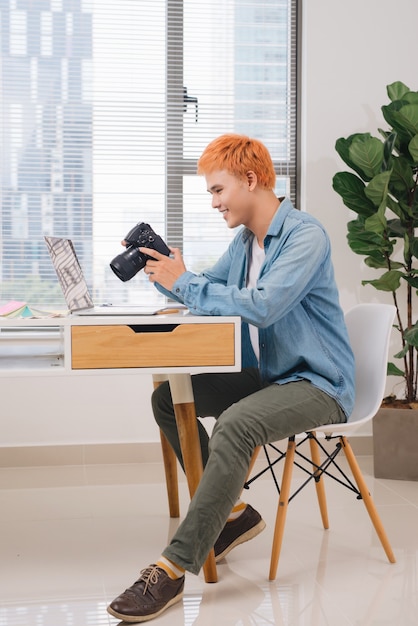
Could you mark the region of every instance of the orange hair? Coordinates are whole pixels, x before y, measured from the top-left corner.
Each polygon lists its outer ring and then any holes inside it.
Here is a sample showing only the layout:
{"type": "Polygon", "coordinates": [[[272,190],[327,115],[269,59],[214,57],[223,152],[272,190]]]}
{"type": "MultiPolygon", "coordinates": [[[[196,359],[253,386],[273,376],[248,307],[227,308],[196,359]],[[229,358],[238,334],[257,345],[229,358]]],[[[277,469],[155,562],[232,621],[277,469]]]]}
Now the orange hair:
{"type": "Polygon", "coordinates": [[[225,170],[234,176],[244,179],[248,171],[252,171],[256,174],[259,185],[264,188],[269,189],[274,189],[275,185],[276,177],[272,160],[269,152],[263,143],[257,140],[244,135],[232,134],[224,134],[214,140],[206,147],[198,161],[197,168],[197,174],[204,175],[219,170],[225,170]]]}

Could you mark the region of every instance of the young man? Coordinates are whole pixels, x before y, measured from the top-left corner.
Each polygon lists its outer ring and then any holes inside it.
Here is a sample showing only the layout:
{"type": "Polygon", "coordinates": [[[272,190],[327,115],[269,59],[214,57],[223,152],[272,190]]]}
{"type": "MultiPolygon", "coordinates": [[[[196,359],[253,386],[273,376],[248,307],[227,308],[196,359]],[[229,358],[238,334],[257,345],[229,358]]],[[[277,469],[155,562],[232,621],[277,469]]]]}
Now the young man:
{"type": "MultiPolygon", "coordinates": [[[[121,620],[139,622],[152,619],[182,598],[185,570],[197,575],[211,548],[215,545],[215,559],[220,560],[233,548],[261,532],[265,525],[259,513],[239,500],[254,448],[324,424],[344,422],[352,410],[354,399],[354,363],[334,278],[329,240],[321,224],[312,216],[294,209],[290,201],[274,194],[275,174],[271,158],[263,143],[245,136],[230,134],[217,138],[207,146],[198,163],[198,173],[205,176],[213,208],[219,211],[229,228],[244,225],[215,266],[199,275],[187,271],[179,250],[171,248],[172,256],[168,257],[149,249],[141,250],[151,256],[144,270],[159,290],[187,306],[191,313],[202,315],[239,315],[242,320],[242,372],[227,374],[202,374],[192,378],[197,415],[217,418],[210,440],[199,422],[199,430],[204,466],[204,473],[184,520],[156,563],[143,570],[139,579],[109,605],[108,612],[121,620]]],[[[152,402],[155,418],[182,463],[180,446],[169,388],[166,382],[154,392],[152,402]]]]}

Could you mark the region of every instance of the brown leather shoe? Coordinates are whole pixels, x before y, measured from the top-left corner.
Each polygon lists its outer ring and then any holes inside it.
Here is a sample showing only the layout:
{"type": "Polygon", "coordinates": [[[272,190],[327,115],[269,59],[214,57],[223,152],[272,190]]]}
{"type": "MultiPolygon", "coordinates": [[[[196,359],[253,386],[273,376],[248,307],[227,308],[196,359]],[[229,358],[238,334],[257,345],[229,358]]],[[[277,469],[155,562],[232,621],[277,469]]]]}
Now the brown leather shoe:
{"type": "Polygon", "coordinates": [[[183,593],[185,576],[175,580],[171,579],[163,569],[153,564],[141,571],[140,577],[137,581],[114,600],[109,606],[107,610],[111,615],[125,622],[142,622],[155,618],[172,605],[181,600],[183,593]]]}
{"type": "Polygon", "coordinates": [[[251,505],[247,504],[246,508],[238,518],[226,523],[224,528],[221,532],[214,546],[215,560],[217,562],[224,558],[233,548],[255,537],[264,530],[266,524],[259,514],[251,505]]]}

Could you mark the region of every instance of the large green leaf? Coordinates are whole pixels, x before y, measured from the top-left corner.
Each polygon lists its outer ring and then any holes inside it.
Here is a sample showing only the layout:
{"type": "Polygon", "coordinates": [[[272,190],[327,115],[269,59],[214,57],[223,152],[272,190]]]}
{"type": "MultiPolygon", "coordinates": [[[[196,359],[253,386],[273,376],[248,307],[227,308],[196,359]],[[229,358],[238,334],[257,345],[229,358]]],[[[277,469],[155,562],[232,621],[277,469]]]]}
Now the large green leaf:
{"type": "Polygon", "coordinates": [[[387,228],[388,236],[393,237],[403,238],[405,236],[406,228],[399,219],[393,219],[387,221],[387,228]]]}
{"type": "Polygon", "coordinates": [[[402,147],[403,143],[396,132],[392,130],[390,131],[384,130],[380,128],[378,128],[379,133],[386,141],[389,137],[393,137],[393,154],[397,153],[399,154],[403,153],[402,147]]]}
{"type": "Polygon", "coordinates": [[[411,155],[413,159],[415,164],[418,164],[418,134],[416,134],[411,140],[408,146],[409,152],[411,155]]]}
{"type": "Polygon", "coordinates": [[[367,176],[363,170],[353,160],[350,155],[350,148],[354,140],[355,141],[365,141],[373,136],[369,133],[355,133],[346,138],[340,138],[336,141],[335,148],[337,152],[343,161],[353,170],[365,181],[370,180],[371,176],[367,176]]]}
{"type": "Polygon", "coordinates": [[[372,216],[365,220],[365,229],[372,232],[377,233],[384,234],[387,224],[384,214],[384,206],[383,207],[383,211],[380,210],[372,216]]]}
{"type": "Polygon", "coordinates": [[[410,250],[412,255],[416,258],[418,258],[418,238],[415,237],[411,240],[410,245],[410,250]]]}
{"type": "Polygon", "coordinates": [[[403,100],[411,104],[417,104],[418,102],[418,92],[414,92],[408,91],[410,92],[405,93],[401,100],[403,100]]]}
{"type": "MultiPolygon", "coordinates": [[[[365,258],[365,263],[369,268],[377,269],[388,268],[388,260],[386,256],[385,257],[380,251],[379,254],[375,253],[365,258]]],[[[401,269],[404,267],[402,263],[398,262],[395,262],[391,260],[390,265],[391,269],[395,269],[397,268],[401,269]]]]}
{"type": "Polygon", "coordinates": [[[408,104],[406,101],[401,100],[397,100],[381,107],[382,114],[387,122],[397,134],[396,147],[400,154],[405,152],[404,146],[408,143],[413,136],[406,130],[401,122],[402,118],[397,117],[401,109],[408,104]]]}
{"type": "Polygon", "coordinates": [[[381,235],[379,232],[366,230],[364,225],[364,221],[359,218],[348,223],[348,230],[347,239],[350,247],[355,253],[367,256],[372,258],[374,262],[379,262],[383,267],[387,267],[385,252],[390,255],[393,249],[393,245],[391,241],[381,235]]]}
{"type": "Polygon", "coordinates": [[[413,216],[412,207],[410,203],[410,197],[405,198],[399,195],[399,201],[398,203],[401,209],[402,213],[401,218],[405,223],[409,223],[413,220],[413,216]]]}
{"type": "Polygon", "coordinates": [[[375,208],[372,202],[365,196],[365,185],[359,177],[350,172],[340,172],[334,175],[332,183],[333,188],[342,198],[345,205],[352,210],[361,215],[366,217],[371,215],[375,212],[375,208]]]}
{"type": "Polygon", "coordinates": [[[416,323],[414,326],[404,332],[404,338],[408,343],[410,345],[416,347],[418,347],[418,326],[416,323]]]}
{"type": "MultiPolygon", "coordinates": [[[[408,141],[414,137],[418,132],[418,104],[411,104],[403,104],[399,110],[392,109],[392,124],[395,130],[404,137],[408,137],[408,141]]],[[[395,104],[394,102],[389,107],[395,104]]]]}
{"type": "Polygon", "coordinates": [[[402,99],[404,95],[410,91],[409,87],[407,87],[402,81],[397,81],[387,86],[387,93],[390,100],[393,101],[402,99]]]}
{"type": "Polygon", "coordinates": [[[381,168],[383,172],[384,171],[392,169],[392,165],[393,157],[392,153],[396,144],[397,135],[394,131],[393,133],[384,134],[385,139],[384,142],[383,159],[381,168]]]}
{"type": "Polygon", "coordinates": [[[366,179],[370,179],[380,172],[384,155],[384,146],[381,140],[373,137],[362,138],[358,137],[353,140],[349,149],[349,156],[353,163],[363,172],[366,179]]]}
{"type": "Polygon", "coordinates": [[[372,248],[367,242],[362,242],[360,238],[352,241],[351,242],[349,237],[348,237],[350,249],[356,254],[360,255],[365,257],[364,262],[369,266],[368,262],[373,263],[374,262],[376,266],[383,269],[388,267],[386,258],[383,253],[376,248],[372,248]]]}
{"type": "Polygon", "coordinates": [[[366,223],[369,218],[364,218],[360,216],[355,220],[350,221],[347,225],[348,233],[354,237],[361,237],[365,240],[370,240],[371,245],[374,242],[376,246],[380,249],[386,249],[387,241],[387,235],[383,236],[379,230],[368,230],[366,227],[366,223]]]}
{"type": "Polygon", "coordinates": [[[382,113],[385,120],[389,125],[390,127],[394,128],[394,118],[393,116],[395,111],[401,109],[403,102],[398,99],[391,102],[390,104],[384,105],[381,108],[382,113]]]}
{"type": "Polygon", "coordinates": [[[403,253],[405,264],[408,266],[410,262],[411,258],[410,247],[410,239],[408,231],[406,231],[404,237],[404,242],[403,253]]]}
{"type": "Polygon", "coordinates": [[[376,208],[380,207],[383,201],[386,207],[386,198],[388,191],[388,187],[391,176],[391,170],[387,170],[374,176],[365,189],[365,194],[367,198],[371,200],[376,208]]]}
{"type": "Polygon", "coordinates": [[[398,157],[394,157],[392,161],[392,173],[389,187],[397,197],[398,192],[404,192],[406,196],[415,186],[413,165],[403,155],[398,157]]]}
{"type": "Polygon", "coordinates": [[[387,267],[386,259],[382,251],[378,247],[378,246],[365,237],[352,237],[351,235],[347,235],[348,242],[351,250],[356,254],[364,256],[370,257],[377,260],[380,258],[380,263],[382,267],[387,267]]]}
{"type": "Polygon", "coordinates": [[[363,285],[370,284],[374,287],[379,290],[391,292],[395,292],[400,286],[400,282],[403,275],[401,271],[395,270],[390,270],[382,275],[380,278],[373,280],[363,280],[362,283],[363,285]]]}
{"type": "Polygon", "coordinates": [[[417,277],[409,276],[404,276],[405,281],[413,288],[416,289],[418,289],[418,279],[417,277]]]}
{"type": "Polygon", "coordinates": [[[404,377],[403,376],[405,375],[404,371],[398,368],[394,363],[390,362],[387,365],[387,375],[400,376],[404,377]]]}

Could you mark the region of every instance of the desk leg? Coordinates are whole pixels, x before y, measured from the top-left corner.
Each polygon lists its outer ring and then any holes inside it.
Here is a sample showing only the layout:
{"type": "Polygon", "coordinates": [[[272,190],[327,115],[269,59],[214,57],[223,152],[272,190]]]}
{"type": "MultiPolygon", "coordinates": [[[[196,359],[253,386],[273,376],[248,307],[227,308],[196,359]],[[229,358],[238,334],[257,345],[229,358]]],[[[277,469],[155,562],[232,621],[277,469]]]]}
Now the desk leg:
{"type": "MultiPolygon", "coordinates": [[[[203,472],[203,468],[196,417],[191,378],[190,374],[170,374],[168,377],[170,386],[183,458],[184,465],[189,489],[190,497],[193,497],[201,478],[203,472]]],[[[203,567],[206,582],[217,582],[217,577],[216,565],[213,549],[212,549],[203,567]]]]}
{"type": "MultiPolygon", "coordinates": [[[[178,518],[180,515],[178,487],[177,460],[175,453],[163,432],[160,429],[160,436],[162,451],[165,472],[167,493],[168,499],[170,517],[174,518],[178,518]]],[[[153,380],[154,388],[156,388],[163,382],[168,379],[166,375],[154,375],[153,380]]]]}

